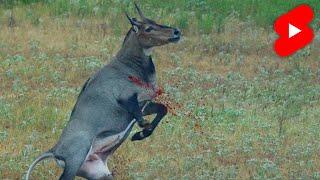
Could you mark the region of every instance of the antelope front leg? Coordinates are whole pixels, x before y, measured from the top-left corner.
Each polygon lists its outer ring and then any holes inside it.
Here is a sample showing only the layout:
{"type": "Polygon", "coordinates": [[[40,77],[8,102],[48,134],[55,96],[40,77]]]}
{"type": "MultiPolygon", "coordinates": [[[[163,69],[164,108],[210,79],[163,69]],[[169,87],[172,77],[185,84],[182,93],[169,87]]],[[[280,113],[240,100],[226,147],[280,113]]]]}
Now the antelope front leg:
{"type": "Polygon", "coordinates": [[[153,121],[151,122],[150,126],[145,128],[141,131],[134,134],[131,139],[132,141],[141,140],[151,135],[156,127],[157,127],[159,123],[162,119],[167,113],[167,107],[162,104],[158,103],[150,102],[144,109],[142,115],[143,113],[143,116],[154,114],[157,114],[153,121]]]}
{"type": "Polygon", "coordinates": [[[150,126],[146,120],[144,118],[143,120],[143,115],[140,109],[139,104],[137,98],[137,93],[134,93],[133,95],[128,98],[122,98],[117,100],[117,101],[121,107],[125,109],[133,115],[133,116],[136,120],[138,124],[141,128],[146,128],[150,126]]]}

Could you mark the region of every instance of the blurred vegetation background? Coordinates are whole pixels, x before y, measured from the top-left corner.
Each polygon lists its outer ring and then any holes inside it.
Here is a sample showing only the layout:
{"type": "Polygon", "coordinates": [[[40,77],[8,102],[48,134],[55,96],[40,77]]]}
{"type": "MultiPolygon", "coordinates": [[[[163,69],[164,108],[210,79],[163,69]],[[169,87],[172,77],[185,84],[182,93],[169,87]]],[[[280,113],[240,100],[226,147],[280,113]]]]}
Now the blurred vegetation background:
{"type": "MultiPolygon", "coordinates": [[[[181,0],[173,1],[167,0],[159,2],[158,0],[142,0],[138,2],[143,6],[145,13],[149,14],[149,18],[160,18],[166,20],[171,16],[174,18],[170,22],[177,25],[182,29],[187,30],[192,27],[195,28],[201,32],[208,33],[212,31],[220,31],[226,18],[232,13],[236,15],[242,20],[246,20],[250,19],[260,26],[270,28],[270,27],[277,16],[300,4],[305,3],[310,5],[314,8],[314,12],[319,12],[320,8],[320,2],[317,0],[296,0],[286,1],[272,0],[268,1],[260,0],[244,0],[240,1],[230,0],[221,1],[213,0],[181,0]]],[[[106,18],[117,21],[124,11],[127,11],[133,13],[135,9],[127,8],[133,2],[130,0],[50,0],[1,0],[1,10],[10,9],[21,9],[19,10],[20,15],[31,18],[30,16],[36,17],[41,15],[60,16],[67,17],[71,16],[82,17],[95,17],[106,18]]],[[[319,19],[319,13],[316,13],[317,18],[319,19]]]]}
{"type": "MultiPolygon", "coordinates": [[[[185,0],[175,1],[141,0],[137,2],[146,16],[162,24],[170,25],[182,29],[183,37],[180,43],[156,48],[153,56],[156,66],[159,84],[164,87],[166,93],[163,97],[174,109],[165,119],[150,138],[140,142],[134,143],[127,141],[117,150],[108,164],[117,179],[313,179],[320,179],[320,49],[319,20],[320,0],[292,0],[282,1],[244,0],[240,1],[232,0],[185,0]],[[316,15],[312,25],[316,35],[315,40],[308,46],[294,55],[287,58],[280,58],[273,53],[273,43],[277,36],[272,29],[275,18],[301,3],[306,3],[313,7],[316,15]]],[[[131,28],[123,12],[127,11],[132,17],[137,16],[132,1],[108,0],[0,0],[0,162],[0,179],[22,179],[30,163],[41,153],[47,150],[55,144],[68,120],[81,87],[85,80],[110,60],[119,49],[126,33],[131,28]]],[[[38,165],[33,174],[34,179],[55,179],[62,172],[53,161],[46,161],[38,165]]]]}

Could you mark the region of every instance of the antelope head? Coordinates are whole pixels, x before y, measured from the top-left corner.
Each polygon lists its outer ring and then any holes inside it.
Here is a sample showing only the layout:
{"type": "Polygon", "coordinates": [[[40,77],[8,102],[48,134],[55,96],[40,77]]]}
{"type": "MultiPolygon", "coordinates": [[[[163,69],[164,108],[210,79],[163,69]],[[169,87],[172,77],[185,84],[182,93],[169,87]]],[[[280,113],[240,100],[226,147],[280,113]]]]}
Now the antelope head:
{"type": "Polygon", "coordinates": [[[135,33],[139,42],[140,46],[141,46],[145,49],[149,49],[155,46],[159,46],[164,45],[170,43],[179,42],[181,33],[179,29],[171,27],[165,25],[161,25],[152,20],[146,18],[136,3],[134,3],[139,15],[141,19],[141,21],[140,21],[135,18],[131,18],[126,12],[126,15],[128,19],[132,26],[132,29],[135,33]]]}

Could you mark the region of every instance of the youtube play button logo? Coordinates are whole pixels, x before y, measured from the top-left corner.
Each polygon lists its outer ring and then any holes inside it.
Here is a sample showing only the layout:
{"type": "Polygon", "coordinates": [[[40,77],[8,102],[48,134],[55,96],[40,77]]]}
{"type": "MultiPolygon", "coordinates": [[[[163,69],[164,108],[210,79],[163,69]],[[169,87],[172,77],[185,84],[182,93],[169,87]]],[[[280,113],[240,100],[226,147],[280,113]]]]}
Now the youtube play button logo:
{"type": "Polygon", "coordinates": [[[289,23],[289,29],[288,27],[289,31],[289,38],[290,38],[301,32],[301,30],[289,23]]]}
{"type": "Polygon", "coordinates": [[[313,40],[314,36],[313,30],[308,26],[311,22],[314,16],[313,9],[309,6],[303,4],[293,9],[277,18],[274,24],[274,28],[275,32],[280,36],[275,42],[274,49],[277,54],[282,57],[288,56],[294,53],[298,50],[304,47],[308,44],[313,40]]]}

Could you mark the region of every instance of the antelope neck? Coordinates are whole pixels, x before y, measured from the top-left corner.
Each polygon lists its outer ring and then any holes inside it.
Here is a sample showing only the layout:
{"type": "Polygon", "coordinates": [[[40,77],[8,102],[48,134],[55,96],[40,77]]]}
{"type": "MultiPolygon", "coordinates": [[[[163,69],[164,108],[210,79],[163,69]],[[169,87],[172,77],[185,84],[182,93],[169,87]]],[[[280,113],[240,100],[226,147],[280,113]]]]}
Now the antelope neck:
{"type": "Polygon", "coordinates": [[[150,93],[150,97],[154,98],[160,95],[164,92],[162,88],[158,87],[155,87],[152,83],[148,83],[144,82],[140,79],[137,77],[133,76],[129,76],[128,79],[136,85],[147,90],[148,90],[148,89],[153,91],[153,93],[150,93]]]}
{"type": "Polygon", "coordinates": [[[150,83],[143,82],[142,80],[137,77],[133,76],[128,76],[128,79],[132,82],[138,86],[139,86],[146,89],[152,89],[150,88],[154,89],[155,87],[150,83]]]}
{"type": "Polygon", "coordinates": [[[139,41],[135,32],[131,29],[127,34],[123,43],[122,47],[116,56],[117,60],[126,65],[129,69],[133,70],[132,74],[130,75],[135,76],[136,76],[143,80],[145,82],[150,82],[155,73],[155,68],[150,55],[150,48],[146,48],[142,46],[139,42],[139,41]]]}

